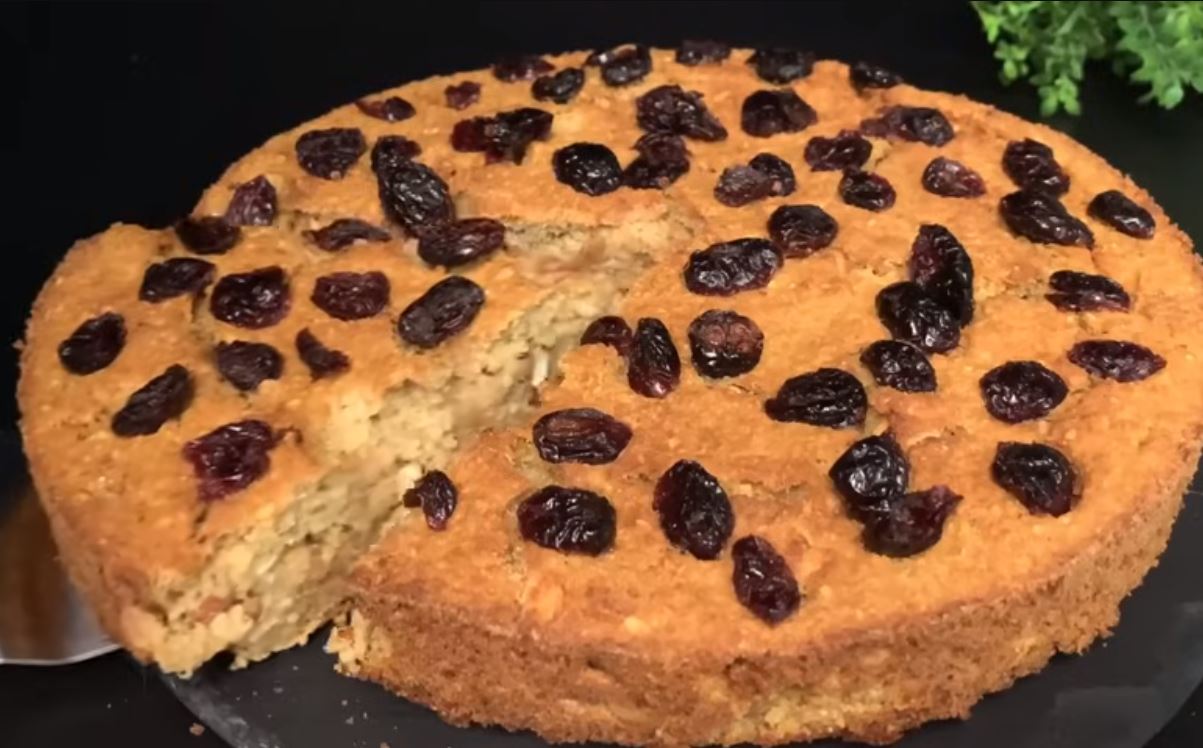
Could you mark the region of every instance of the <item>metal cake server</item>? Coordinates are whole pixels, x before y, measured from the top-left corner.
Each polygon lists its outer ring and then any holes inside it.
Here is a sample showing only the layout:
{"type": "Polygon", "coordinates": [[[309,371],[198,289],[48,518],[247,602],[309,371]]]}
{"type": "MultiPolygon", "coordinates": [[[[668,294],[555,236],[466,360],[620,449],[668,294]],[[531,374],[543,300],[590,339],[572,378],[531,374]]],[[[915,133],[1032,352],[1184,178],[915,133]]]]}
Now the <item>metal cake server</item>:
{"type": "Polygon", "coordinates": [[[68,580],[58,560],[48,521],[38,501],[21,457],[19,439],[11,431],[0,432],[0,462],[2,489],[0,493],[0,664],[45,665],[69,664],[107,653],[118,648],[100,629],[91,613],[68,580]]]}

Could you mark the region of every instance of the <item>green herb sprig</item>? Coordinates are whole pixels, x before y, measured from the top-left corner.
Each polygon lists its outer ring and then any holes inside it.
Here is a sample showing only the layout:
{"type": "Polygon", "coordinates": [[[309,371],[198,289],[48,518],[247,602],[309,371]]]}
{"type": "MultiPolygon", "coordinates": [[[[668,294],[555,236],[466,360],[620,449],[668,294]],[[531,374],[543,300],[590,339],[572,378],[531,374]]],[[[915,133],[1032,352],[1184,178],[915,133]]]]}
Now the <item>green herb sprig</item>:
{"type": "Polygon", "coordinates": [[[995,57],[1002,63],[1000,76],[1004,83],[1025,79],[1037,88],[1041,101],[1041,111],[1046,117],[1062,109],[1074,116],[1080,112],[1079,88],[1086,60],[1110,59],[1114,72],[1149,88],[1139,101],[1153,101],[1168,109],[1180,104],[1189,88],[1203,93],[1203,0],[1161,2],[1017,1],[971,3],[981,19],[988,40],[995,46],[995,57]]]}

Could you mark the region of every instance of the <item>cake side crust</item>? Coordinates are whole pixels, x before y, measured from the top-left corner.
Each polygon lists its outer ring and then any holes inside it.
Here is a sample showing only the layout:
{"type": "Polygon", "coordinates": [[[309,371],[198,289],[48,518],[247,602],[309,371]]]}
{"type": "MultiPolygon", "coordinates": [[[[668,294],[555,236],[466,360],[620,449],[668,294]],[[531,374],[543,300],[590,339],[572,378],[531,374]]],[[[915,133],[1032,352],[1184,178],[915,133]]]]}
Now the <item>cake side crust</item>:
{"type": "Polygon", "coordinates": [[[1200,455],[1197,448],[1183,453],[1176,479],[1160,486],[1139,509],[1120,519],[1086,547],[1067,555],[1062,566],[1003,596],[954,604],[936,616],[901,620],[887,627],[848,632],[837,641],[817,642],[808,650],[723,660],[699,651],[696,658],[664,660],[653,650],[620,651],[583,642],[548,641],[537,628],[484,619],[477,610],[458,610],[425,604],[418,589],[411,598],[360,595],[349,618],[332,633],[329,648],[339,656],[341,672],[380,683],[400,695],[429,705],[455,724],[496,724],[514,730],[530,729],[555,742],[604,741],[669,748],[713,744],[780,744],[834,737],[885,745],[908,730],[933,719],[966,718],[979,699],[1041,669],[1055,653],[1081,653],[1117,623],[1120,603],[1139,584],[1164,549],[1200,455]]]}

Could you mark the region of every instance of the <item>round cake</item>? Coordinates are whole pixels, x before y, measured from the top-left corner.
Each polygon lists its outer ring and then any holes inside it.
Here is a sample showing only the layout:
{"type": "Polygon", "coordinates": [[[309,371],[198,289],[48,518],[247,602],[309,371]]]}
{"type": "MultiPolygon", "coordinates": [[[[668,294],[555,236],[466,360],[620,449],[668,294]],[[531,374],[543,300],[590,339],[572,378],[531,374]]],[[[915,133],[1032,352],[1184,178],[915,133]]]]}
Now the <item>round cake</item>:
{"type": "Polygon", "coordinates": [[[28,328],[19,393],[27,455],[66,565],[112,635],[140,658],[184,674],[225,650],[241,665],[296,643],[333,616],[340,668],[433,707],[450,720],[533,730],[551,740],[657,745],[780,743],[834,736],[884,743],[926,720],[966,716],[978,698],[1038,669],[1056,652],[1080,652],[1116,623],[1119,603],[1159,558],[1198,458],[1203,421],[1203,277],[1189,242],[1141,188],[1069,137],[954,95],[918,90],[879,66],[821,61],[794,49],[733,50],[716,42],[684,42],[678,50],[620,49],[501,60],[489,70],[428,79],[367,97],[274,138],[232,166],[185,220],[164,231],[119,225],[74,247],[41,293],[28,328]]]}

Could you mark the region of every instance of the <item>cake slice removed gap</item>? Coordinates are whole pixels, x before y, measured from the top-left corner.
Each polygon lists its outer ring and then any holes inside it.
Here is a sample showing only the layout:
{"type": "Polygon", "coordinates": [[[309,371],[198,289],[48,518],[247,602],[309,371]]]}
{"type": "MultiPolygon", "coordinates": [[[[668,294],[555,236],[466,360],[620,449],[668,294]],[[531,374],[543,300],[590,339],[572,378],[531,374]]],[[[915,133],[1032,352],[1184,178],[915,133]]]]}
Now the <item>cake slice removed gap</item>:
{"type": "MultiPolygon", "coordinates": [[[[464,349],[437,387],[408,382],[386,393],[378,408],[350,398],[334,409],[320,434],[305,433],[301,438],[328,456],[329,465],[316,480],[304,486],[281,511],[215,539],[215,549],[203,572],[158,589],[156,604],[126,611],[126,628],[139,638],[138,649],[166,670],[186,675],[219,652],[230,651],[236,668],[301,642],[338,612],[346,596],[346,572],[399,513],[421,511],[401,508],[402,495],[425,471],[446,465],[459,446],[480,431],[508,425],[531,411],[536,386],[555,373],[559,355],[576,344],[589,322],[616,309],[630,286],[661,251],[686,241],[688,225],[678,219],[599,228],[523,225],[512,232],[511,251],[516,257],[516,270],[555,289],[515,317],[503,333],[484,347],[464,349]]],[[[203,512],[195,532],[205,532],[203,512]]]]}

